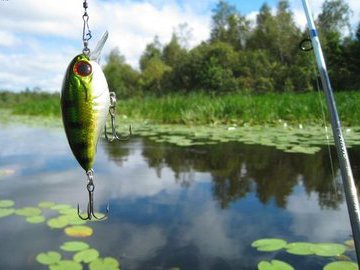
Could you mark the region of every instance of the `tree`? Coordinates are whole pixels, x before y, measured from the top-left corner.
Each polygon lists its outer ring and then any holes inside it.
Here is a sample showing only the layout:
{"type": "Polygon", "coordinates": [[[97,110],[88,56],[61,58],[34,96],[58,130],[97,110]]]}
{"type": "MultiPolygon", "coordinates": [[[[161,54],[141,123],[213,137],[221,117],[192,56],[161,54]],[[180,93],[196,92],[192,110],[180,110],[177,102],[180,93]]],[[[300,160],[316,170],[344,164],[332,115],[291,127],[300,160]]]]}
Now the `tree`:
{"type": "Polygon", "coordinates": [[[140,68],[143,72],[145,70],[149,62],[152,58],[161,58],[161,55],[162,47],[160,42],[158,36],[155,36],[153,42],[148,44],[147,45],[145,50],[140,59],[140,68]]]}
{"type": "Polygon", "coordinates": [[[210,41],[213,42],[219,41],[228,43],[232,45],[235,49],[243,49],[245,46],[250,23],[244,16],[241,16],[234,6],[229,5],[226,1],[220,0],[213,12],[212,21],[212,25],[210,41]]]}
{"type": "Polygon", "coordinates": [[[171,41],[166,45],[164,47],[162,54],[162,58],[165,64],[166,64],[171,67],[174,67],[179,64],[179,63],[185,56],[187,52],[184,48],[182,48],[179,42],[178,36],[174,33],[173,33],[171,41]]]}
{"type": "Polygon", "coordinates": [[[132,96],[135,94],[138,94],[139,90],[138,85],[139,73],[133,69],[130,65],[126,64],[124,56],[120,54],[119,50],[115,47],[110,53],[107,59],[107,62],[103,69],[108,82],[109,88],[110,91],[114,91],[117,95],[117,97],[124,98],[132,96]]]}

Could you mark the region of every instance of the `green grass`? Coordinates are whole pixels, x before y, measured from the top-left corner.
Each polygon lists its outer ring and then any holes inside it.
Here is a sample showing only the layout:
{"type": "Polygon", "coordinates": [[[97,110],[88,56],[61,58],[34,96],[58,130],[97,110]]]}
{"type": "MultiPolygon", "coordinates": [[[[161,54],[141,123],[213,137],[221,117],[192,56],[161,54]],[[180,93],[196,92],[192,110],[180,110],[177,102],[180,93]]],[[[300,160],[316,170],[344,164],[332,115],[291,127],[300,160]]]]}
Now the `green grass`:
{"type": "MultiPolygon", "coordinates": [[[[247,123],[251,125],[266,124],[277,124],[285,122],[289,124],[324,124],[323,110],[325,114],[325,121],[328,119],[324,95],[316,92],[307,93],[272,93],[259,95],[249,94],[239,94],[233,93],[221,96],[213,96],[202,93],[194,93],[189,95],[179,94],[173,94],[162,97],[140,97],[124,100],[118,98],[117,109],[118,116],[125,116],[130,120],[142,121],[146,120],[153,123],[168,124],[204,125],[209,124],[243,124],[247,123]]],[[[27,93],[15,94],[7,92],[0,92],[0,108],[11,109],[13,114],[24,115],[49,116],[60,117],[59,94],[27,93]]],[[[339,115],[343,124],[347,126],[360,126],[360,90],[351,92],[340,92],[335,94],[339,115]]]]}

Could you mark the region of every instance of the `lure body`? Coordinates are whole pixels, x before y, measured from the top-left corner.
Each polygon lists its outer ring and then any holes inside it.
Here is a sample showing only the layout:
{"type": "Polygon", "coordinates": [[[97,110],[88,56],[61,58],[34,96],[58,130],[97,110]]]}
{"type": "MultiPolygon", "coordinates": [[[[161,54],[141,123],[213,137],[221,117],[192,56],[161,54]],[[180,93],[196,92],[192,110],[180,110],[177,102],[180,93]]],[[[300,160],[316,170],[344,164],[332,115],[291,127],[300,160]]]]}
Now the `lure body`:
{"type": "Polygon", "coordinates": [[[68,66],[63,83],[61,93],[61,105],[62,117],[66,135],[71,149],[80,166],[87,172],[92,169],[94,161],[98,139],[104,127],[108,113],[110,104],[110,96],[107,81],[101,68],[97,62],[89,60],[85,54],[80,54],[75,57],[68,66]]]}

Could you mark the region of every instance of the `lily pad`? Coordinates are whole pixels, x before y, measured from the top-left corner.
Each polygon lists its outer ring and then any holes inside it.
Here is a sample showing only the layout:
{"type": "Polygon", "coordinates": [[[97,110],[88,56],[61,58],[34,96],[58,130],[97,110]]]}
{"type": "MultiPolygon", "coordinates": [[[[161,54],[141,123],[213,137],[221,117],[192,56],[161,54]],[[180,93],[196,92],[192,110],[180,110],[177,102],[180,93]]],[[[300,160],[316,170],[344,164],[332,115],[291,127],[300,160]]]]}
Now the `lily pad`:
{"type": "Polygon", "coordinates": [[[91,227],[85,226],[73,226],[65,228],[65,232],[68,236],[77,237],[88,237],[92,235],[93,234],[93,230],[91,227]]]}
{"type": "Polygon", "coordinates": [[[77,215],[77,209],[73,208],[64,208],[66,209],[62,209],[58,210],[59,213],[65,215],[77,215]]]}
{"type": "Polygon", "coordinates": [[[38,207],[43,208],[50,208],[56,204],[54,202],[44,201],[42,203],[41,201],[38,205],[38,207]]]}
{"type": "Polygon", "coordinates": [[[256,248],[259,251],[274,251],[279,250],[285,247],[287,243],[286,241],[282,239],[272,238],[264,238],[266,239],[261,239],[254,241],[251,245],[251,246],[256,248]]]}
{"type": "Polygon", "coordinates": [[[261,261],[258,265],[258,270],[294,270],[294,268],[290,265],[285,262],[277,260],[272,260],[271,262],[265,261],[261,261]]]}
{"type": "Polygon", "coordinates": [[[49,269],[52,270],[82,270],[83,268],[81,264],[74,261],[67,260],[63,260],[56,264],[52,265],[50,265],[49,269]]]}
{"type": "Polygon", "coordinates": [[[338,262],[333,262],[326,265],[323,269],[324,270],[357,270],[359,269],[357,264],[353,262],[345,261],[336,261],[338,262]]]}
{"type": "Polygon", "coordinates": [[[65,227],[69,225],[69,223],[67,219],[62,216],[54,218],[48,220],[47,225],[51,228],[56,229],[60,229],[65,227]]]}
{"type": "Polygon", "coordinates": [[[319,256],[324,256],[329,257],[334,256],[338,256],[345,252],[347,247],[341,244],[331,243],[320,243],[318,244],[314,244],[314,253],[319,256]]]}
{"type": "Polygon", "coordinates": [[[56,264],[56,263],[60,262],[61,258],[61,254],[57,252],[51,251],[50,251],[46,253],[41,253],[36,256],[36,260],[41,264],[48,265],[56,264]]]}
{"type": "Polygon", "coordinates": [[[5,217],[11,215],[15,212],[15,209],[9,208],[0,208],[0,218],[3,217],[5,217]]]}
{"type": "Polygon", "coordinates": [[[66,219],[68,221],[68,225],[82,225],[87,223],[87,221],[85,220],[80,219],[77,214],[65,214],[67,215],[63,215],[59,217],[66,219]]]}
{"type": "Polygon", "coordinates": [[[294,243],[290,243],[285,247],[287,252],[291,254],[298,255],[311,255],[315,253],[315,251],[314,253],[315,248],[313,243],[303,242],[292,242],[294,243]]]}
{"type": "Polygon", "coordinates": [[[0,207],[4,208],[7,207],[12,207],[15,203],[14,201],[10,200],[0,200],[0,207]]]}
{"type": "Polygon", "coordinates": [[[80,251],[75,254],[73,258],[73,260],[80,263],[83,262],[85,263],[89,263],[95,260],[99,257],[99,252],[95,249],[88,249],[86,250],[80,251]]]}
{"type": "Polygon", "coordinates": [[[72,206],[68,204],[56,204],[50,207],[52,210],[62,210],[72,208],[72,206]]]}
{"type": "Polygon", "coordinates": [[[65,250],[63,251],[68,251],[72,252],[81,251],[89,248],[89,245],[87,243],[79,241],[68,241],[70,242],[65,242],[61,247],[60,245],[60,249],[65,250]]]}
{"type": "Polygon", "coordinates": [[[91,270],[119,270],[119,263],[115,258],[109,257],[107,257],[103,259],[99,258],[95,260],[90,263],[89,268],[91,270]]]}
{"type": "Polygon", "coordinates": [[[355,249],[355,244],[353,239],[349,239],[351,240],[347,240],[343,243],[348,247],[348,249],[352,250],[355,249]]]}
{"type": "Polygon", "coordinates": [[[45,222],[45,220],[46,220],[44,216],[38,215],[40,216],[31,216],[26,218],[26,221],[29,223],[36,224],[45,222]]]}
{"type": "Polygon", "coordinates": [[[34,207],[25,207],[23,208],[17,209],[15,212],[17,215],[29,217],[32,216],[37,216],[41,215],[42,212],[41,209],[34,207]]]}
{"type": "Polygon", "coordinates": [[[10,169],[1,169],[0,172],[0,178],[6,176],[10,175],[16,172],[14,171],[16,170],[10,169]]]}

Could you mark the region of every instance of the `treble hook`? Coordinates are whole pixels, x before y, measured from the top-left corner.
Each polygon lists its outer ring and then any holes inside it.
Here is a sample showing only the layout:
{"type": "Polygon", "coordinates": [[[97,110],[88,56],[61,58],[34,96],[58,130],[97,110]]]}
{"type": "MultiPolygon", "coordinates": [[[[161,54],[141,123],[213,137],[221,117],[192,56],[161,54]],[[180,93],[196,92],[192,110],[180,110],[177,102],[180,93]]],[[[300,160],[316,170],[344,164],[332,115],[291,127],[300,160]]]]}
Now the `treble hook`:
{"type": "Polygon", "coordinates": [[[95,186],[93,182],[93,170],[91,169],[87,172],[86,172],[88,179],[87,189],[89,194],[89,200],[87,208],[87,216],[83,217],[80,213],[80,208],[78,203],[77,209],[78,215],[80,219],[85,220],[91,220],[93,216],[96,220],[102,220],[106,218],[107,218],[109,210],[109,204],[107,205],[106,210],[106,214],[102,217],[97,217],[94,212],[94,202],[93,198],[94,198],[93,194],[94,192],[95,186]]]}
{"type": "Polygon", "coordinates": [[[116,96],[115,92],[110,92],[110,102],[109,113],[111,118],[112,136],[111,138],[108,137],[107,132],[106,123],[105,126],[105,138],[106,138],[108,142],[112,142],[115,140],[123,141],[128,140],[132,133],[131,124],[129,127],[129,135],[123,137],[119,137],[117,134],[115,127],[115,116],[116,100],[116,96]]]}

